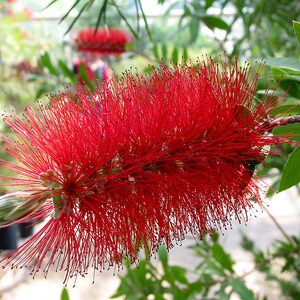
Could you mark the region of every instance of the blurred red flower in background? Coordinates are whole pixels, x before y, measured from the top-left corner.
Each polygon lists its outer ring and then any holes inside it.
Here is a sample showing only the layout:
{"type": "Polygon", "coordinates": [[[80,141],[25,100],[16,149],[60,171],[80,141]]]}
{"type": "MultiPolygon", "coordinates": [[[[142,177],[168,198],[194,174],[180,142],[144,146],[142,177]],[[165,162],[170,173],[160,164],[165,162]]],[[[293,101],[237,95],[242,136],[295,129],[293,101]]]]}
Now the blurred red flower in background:
{"type": "Polygon", "coordinates": [[[75,38],[75,43],[77,51],[82,52],[92,52],[102,54],[109,54],[116,55],[122,53],[126,51],[126,45],[132,41],[132,36],[126,32],[120,29],[110,28],[105,29],[100,27],[95,33],[95,28],[87,28],[79,31],[75,38]]]}
{"type": "Polygon", "coordinates": [[[252,208],[251,199],[260,200],[261,181],[253,174],[252,161],[261,162],[266,155],[264,146],[287,142],[287,137],[266,135],[274,125],[268,118],[270,112],[281,100],[277,98],[264,96],[263,101],[257,101],[254,96],[260,68],[249,70],[248,66],[239,67],[237,63],[207,59],[196,65],[175,66],[171,68],[163,65],[148,75],[125,74],[123,78],[103,85],[93,94],[87,89],[80,87],[51,96],[49,105],[40,103],[38,110],[28,108],[22,117],[7,114],[5,121],[16,135],[16,141],[3,137],[6,151],[21,163],[2,163],[2,168],[13,172],[15,175],[0,177],[10,185],[17,186],[33,196],[22,201],[22,209],[15,209],[9,215],[9,220],[0,214],[2,226],[23,220],[25,214],[35,210],[27,219],[49,217],[44,227],[22,246],[7,257],[4,266],[11,264],[17,268],[33,264],[33,274],[41,268],[47,273],[51,265],[66,271],[66,283],[70,277],[86,274],[89,266],[100,270],[113,265],[120,266],[126,257],[135,262],[141,247],[149,254],[156,252],[159,245],[164,242],[169,249],[175,241],[183,240],[187,232],[201,236],[212,228],[227,228],[233,218],[246,222],[248,210],[252,208]]]}

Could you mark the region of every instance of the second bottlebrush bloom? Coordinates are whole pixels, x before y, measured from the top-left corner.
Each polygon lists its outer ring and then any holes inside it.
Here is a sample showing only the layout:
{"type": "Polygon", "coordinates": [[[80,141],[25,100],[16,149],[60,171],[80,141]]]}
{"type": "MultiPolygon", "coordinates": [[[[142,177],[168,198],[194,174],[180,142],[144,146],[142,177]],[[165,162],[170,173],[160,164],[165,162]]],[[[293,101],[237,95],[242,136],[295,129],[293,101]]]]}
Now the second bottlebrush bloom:
{"type": "Polygon", "coordinates": [[[126,46],[131,43],[133,39],[131,35],[125,31],[120,29],[114,28],[100,28],[96,30],[96,32],[94,28],[87,28],[79,31],[75,38],[75,43],[77,51],[82,52],[87,52],[100,54],[111,55],[118,55],[126,51],[126,46]]]}
{"type": "Polygon", "coordinates": [[[203,233],[214,228],[228,227],[234,218],[246,222],[248,211],[252,209],[251,198],[260,201],[262,184],[257,176],[253,176],[253,162],[261,162],[267,154],[265,146],[288,142],[286,136],[272,136],[268,134],[273,128],[279,115],[269,119],[269,113],[280,104],[281,99],[265,96],[261,102],[254,97],[260,68],[239,67],[237,61],[233,63],[220,60],[205,59],[197,64],[169,67],[164,65],[147,75],[135,75],[127,72],[122,79],[117,79],[96,89],[94,94],[82,87],[65,91],[50,97],[50,104],[40,104],[38,109],[28,108],[21,117],[14,115],[6,115],[5,120],[17,138],[3,138],[5,150],[19,162],[2,164],[2,168],[11,171],[13,175],[0,177],[21,192],[23,197],[16,200],[15,194],[7,195],[1,201],[14,198],[14,205],[8,214],[0,214],[2,226],[30,219],[43,218],[47,220],[43,228],[17,250],[7,257],[4,266],[11,264],[16,267],[33,265],[33,274],[41,268],[47,273],[51,264],[66,272],[66,281],[71,277],[86,274],[89,267],[100,270],[113,265],[121,266],[125,258],[135,261],[142,246],[148,254],[155,253],[162,242],[169,248],[177,241],[182,240],[188,232],[201,237],[203,233]]]}

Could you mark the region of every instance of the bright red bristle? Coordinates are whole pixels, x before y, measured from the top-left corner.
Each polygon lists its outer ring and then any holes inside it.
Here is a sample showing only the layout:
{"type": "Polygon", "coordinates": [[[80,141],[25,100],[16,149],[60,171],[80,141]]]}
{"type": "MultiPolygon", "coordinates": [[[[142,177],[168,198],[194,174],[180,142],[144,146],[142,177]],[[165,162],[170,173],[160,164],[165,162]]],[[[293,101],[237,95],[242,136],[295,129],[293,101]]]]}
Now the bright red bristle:
{"type": "Polygon", "coordinates": [[[15,175],[0,177],[16,185],[25,186],[27,192],[37,193],[41,199],[48,198],[41,208],[41,212],[31,217],[50,217],[44,228],[7,259],[6,265],[12,263],[19,267],[33,264],[35,274],[41,267],[47,273],[52,263],[66,272],[66,282],[73,276],[84,275],[90,266],[99,270],[114,265],[120,266],[126,257],[135,262],[141,246],[151,255],[162,242],[170,249],[174,240],[181,241],[188,232],[201,236],[212,228],[229,227],[232,218],[247,221],[247,211],[252,208],[251,199],[255,198],[260,201],[260,182],[249,165],[253,161],[262,161],[265,156],[263,146],[287,142],[286,137],[266,135],[273,127],[268,120],[270,111],[279,104],[280,99],[272,97],[256,103],[254,95],[260,67],[254,70],[224,61],[216,62],[207,58],[195,65],[174,66],[170,68],[164,65],[148,75],[134,75],[128,72],[121,78],[97,88],[94,94],[82,87],[50,97],[50,105],[40,104],[38,110],[28,108],[24,113],[24,117],[8,116],[4,119],[16,135],[15,143],[8,138],[3,139],[7,151],[21,163],[3,163],[2,168],[13,171],[15,175]]]}

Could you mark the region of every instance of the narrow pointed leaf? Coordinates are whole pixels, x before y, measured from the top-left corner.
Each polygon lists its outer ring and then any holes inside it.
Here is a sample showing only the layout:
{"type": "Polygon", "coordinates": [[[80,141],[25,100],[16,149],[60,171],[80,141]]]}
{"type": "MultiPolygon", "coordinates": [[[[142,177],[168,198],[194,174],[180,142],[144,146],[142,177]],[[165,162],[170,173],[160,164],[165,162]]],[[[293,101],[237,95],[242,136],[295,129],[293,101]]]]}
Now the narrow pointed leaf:
{"type": "Polygon", "coordinates": [[[168,45],[164,44],[162,46],[162,58],[165,60],[167,60],[167,55],[168,53],[167,46],[168,45]]]}
{"type": "Polygon", "coordinates": [[[178,62],[178,58],[179,54],[178,56],[178,50],[176,46],[175,46],[172,53],[172,62],[175,64],[179,63],[178,62]]]}
{"type": "Polygon", "coordinates": [[[65,35],[71,30],[78,19],[86,8],[88,4],[89,3],[85,3],[83,7],[81,9],[78,14],[74,19],[68,29],[65,33],[65,35]]]}
{"type": "Polygon", "coordinates": [[[165,271],[168,269],[168,254],[166,248],[163,246],[161,246],[158,251],[159,258],[165,271]]]}
{"type": "Polygon", "coordinates": [[[254,294],[251,290],[247,288],[245,284],[242,280],[235,278],[231,278],[230,281],[229,281],[232,286],[234,292],[238,294],[241,298],[241,299],[254,300],[254,294]]]}
{"type": "Polygon", "coordinates": [[[81,0],[76,0],[75,2],[68,11],[61,19],[59,22],[59,24],[63,22],[69,15],[72,10],[76,7],[81,0]]]}
{"type": "Polygon", "coordinates": [[[77,82],[77,78],[76,76],[61,59],[60,61],[59,59],[58,63],[63,73],[72,83],[76,83],[77,82]]]}
{"type": "Polygon", "coordinates": [[[225,30],[229,30],[230,27],[229,26],[226,22],[221,19],[217,17],[211,16],[207,16],[203,18],[203,23],[204,21],[205,25],[211,29],[217,28],[225,30]]]}
{"type": "Polygon", "coordinates": [[[154,56],[156,59],[160,59],[159,55],[158,48],[157,44],[154,44],[153,48],[153,52],[154,56]]]}
{"type": "Polygon", "coordinates": [[[106,8],[108,0],[104,0],[104,1],[101,7],[98,17],[95,27],[96,30],[100,24],[102,17],[105,22],[106,14],[106,8]]]}
{"type": "Polygon", "coordinates": [[[230,257],[218,243],[215,243],[212,248],[212,250],[213,256],[220,265],[225,269],[233,273],[234,271],[232,267],[232,262],[230,257]]]}
{"type": "Polygon", "coordinates": [[[56,76],[60,75],[59,74],[59,73],[56,69],[52,63],[51,59],[48,53],[49,52],[46,52],[40,57],[39,62],[40,63],[42,67],[44,67],[48,69],[50,73],[56,76]]]}
{"type": "Polygon", "coordinates": [[[69,300],[70,299],[68,293],[67,289],[64,287],[61,294],[61,300],[69,300]]]}
{"type": "Polygon", "coordinates": [[[188,59],[188,51],[186,47],[184,47],[183,52],[183,59],[186,60],[188,59]]]}
{"type": "Polygon", "coordinates": [[[192,16],[190,23],[189,22],[190,39],[191,43],[195,42],[198,37],[200,22],[199,18],[193,17],[192,16]]]}
{"type": "Polygon", "coordinates": [[[300,46],[300,22],[294,21],[293,20],[293,24],[294,32],[300,46]]]}
{"type": "Polygon", "coordinates": [[[82,64],[80,64],[79,71],[80,76],[92,92],[94,91],[94,87],[92,82],[89,80],[86,70],[85,66],[82,64]]]}
{"type": "Polygon", "coordinates": [[[287,189],[300,182],[300,146],[298,146],[291,154],[283,169],[282,176],[280,182],[279,188],[279,192],[283,191],[287,189]]]}
{"type": "Polygon", "coordinates": [[[44,10],[48,8],[56,2],[59,0],[54,0],[49,3],[47,5],[44,9],[44,10]]]}

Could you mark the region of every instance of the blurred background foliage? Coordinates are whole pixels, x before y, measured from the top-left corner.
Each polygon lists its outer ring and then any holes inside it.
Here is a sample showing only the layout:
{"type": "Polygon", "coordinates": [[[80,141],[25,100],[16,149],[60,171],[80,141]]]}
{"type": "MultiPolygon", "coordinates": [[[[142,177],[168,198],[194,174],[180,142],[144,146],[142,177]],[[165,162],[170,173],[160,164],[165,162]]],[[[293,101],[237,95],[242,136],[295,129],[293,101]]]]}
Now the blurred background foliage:
{"type": "MultiPolygon", "coordinates": [[[[149,65],[158,65],[162,60],[166,63],[180,63],[188,59],[194,61],[203,55],[217,56],[225,51],[230,58],[237,56],[242,61],[259,62],[263,59],[266,65],[259,79],[257,94],[259,100],[266,91],[275,89],[278,96],[286,94],[283,106],[290,108],[289,115],[299,115],[300,85],[300,25],[296,21],[300,21],[300,2],[292,0],[162,0],[152,1],[130,0],[77,0],[73,2],[59,0],[47,1],[29,0],[25,1],[11,0],[0,0],[0,111],[9,110],[13,108],[18,112],[28,105],[33,105],[38,98],[47,101],[46,94],[62,88],[67,84],[76,84],[78,80],[72,71],[73,62],[77,55],[73,41],[74,36],[81,27],[115,27],[125,29],[133,35],[134,39],[127,52],[118,57],[106,56],[106,61],[118,76],[126,69],[132,68],[140,72],[150,72],[149,65]]],[[[164,293],[171,295],[171,299],[201,299],[213,295],[219,299],[231,299],[233,293],[242,299],[261,299],[246,284],[243,277],[236,275],[233,267],[234,261],[218,242],[213,243],[208,239],[195,249],[200,264],[193,271],[198,279],[190,281],[186,274],[191,271],[177,266],[169,266],[166,252],[162,249],[159,255],[160,267],[155,266],[146,260],[141,260],[139,269],[129,267],[126,274],[121,279],[121,283],[116,295],[125,295],[126,299],[146,299],[150,294],[156,299],[164,299],[164,293]]],[[[282,299],[299,299],[300,291],[299,265],[300,260],[299,237],[290,237],[275,242],[267,252],[260,251],[245,235],[242,246],[252,254],[256,270],[265,274],[268,281],[276,281],[281,292],[282,299]],[[279,267],[273,267],[280,261],[279,267]]],[[[295,145],[276,146],[271,151],[272,155],[266,158],[265,165],[256,166],[258,173],[271,182],[270,196],[277,190],[282,191],[293,186],[299,189],[300,175],[300,149],[295,145]]],[[[292,131],[300,134],[300,123],[275,128],[273,134],[292,131]]],[[[1,130],[5,133],[6,129],[2,123],[1,130]]],[[[295,141],[300,141],[299,136],[295,136],[295,141]]],[[[89,87],[93,84],[87,80],[89,87]]]]}

